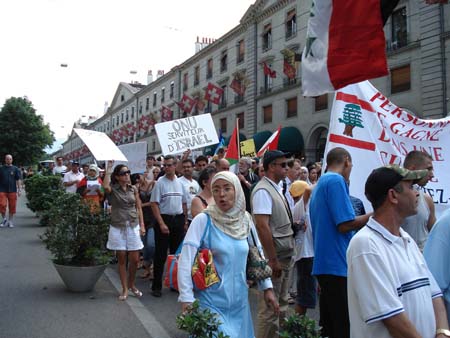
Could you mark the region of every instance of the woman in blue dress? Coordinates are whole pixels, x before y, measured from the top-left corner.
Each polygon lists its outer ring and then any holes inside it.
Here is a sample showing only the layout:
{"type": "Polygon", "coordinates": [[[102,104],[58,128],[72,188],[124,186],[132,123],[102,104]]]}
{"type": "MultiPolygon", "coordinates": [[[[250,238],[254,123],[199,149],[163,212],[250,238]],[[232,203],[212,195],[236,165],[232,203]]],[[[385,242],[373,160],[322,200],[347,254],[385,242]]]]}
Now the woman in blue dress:
{"type": "MultiPolygon", "coordinates": [[[[178,301],[182,303],[182,311],[185,311],[194,300],[198,298],[201,308],[207,308],[218,315],[221,323],[219,330],[232,338],[255,338],[248,297],[248,287],[246,277],[246,265],[249,245],[256,245],[262,254],[261,246],[251,216],[245,209],[245,198],[240,182],[236,175],[230,172],[224,171],[216,174],[212,181],[212,189],[215,205],[210,205],[201,213],[194,218],[185,237],[178,267],[178,283],[180,295],[178,301]],[[201,291],[194,289],[191,274],[191,270],[197,251],[199,247],[208,248],[212,251],[214,263],[221,281],[201,291]],[[254,243],[249,231],[253,232],[256,243],[254,243]]],[[[269,278],[258,282],[258,288],[264,292],[265,301],[272,306],[275,312],[279,312],[279,306],[273,293],[271,280],[269,278]]]]}

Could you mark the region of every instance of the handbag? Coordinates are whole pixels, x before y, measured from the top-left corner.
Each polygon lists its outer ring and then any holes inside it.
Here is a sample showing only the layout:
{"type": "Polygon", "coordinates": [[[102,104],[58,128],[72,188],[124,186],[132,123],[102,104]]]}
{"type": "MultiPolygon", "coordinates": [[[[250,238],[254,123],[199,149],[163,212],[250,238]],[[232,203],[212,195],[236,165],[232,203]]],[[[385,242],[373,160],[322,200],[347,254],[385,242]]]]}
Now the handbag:
{"type": "Polygon", "coordinates": [[[202,248],[202,243],[204,243],[205,234],[208,230],[209,248],[211,243],[210,236],[210,224],[211,220],[209,215],[207,215],[208,221],[201,239],[200,243],[200,247],[197,252],[192,268],[191,273],[194,286],[198,290],[203,290],[214,284],[220,282],[220,279],[218,275],[214,264],[213,255],[211,250],[207,248],[202,248]]]}
{"type": "Polygon", "coordinates": [[[269,264],[268,265],[268,260],[263,257],[256,244],[255,238],[253,233],[253,229],[250,231],[254,245],[253,246],[249,246],[249,250],[247,260],[246,275],[247,280],[249,280],[257,282],[263,280],[272,276],[272,270],[269,264]]]}
{"type": "Polygon", "coordinates": [[[176,254],[171,254],[167,256],[166,274],[164,280],[164,285],[169,288],[174,289],[178,291],[178,281],[177,277],[178,269],[178,264],[179,258],[183,244],[183,242],[181,242],[175,253],[176,254]]]}

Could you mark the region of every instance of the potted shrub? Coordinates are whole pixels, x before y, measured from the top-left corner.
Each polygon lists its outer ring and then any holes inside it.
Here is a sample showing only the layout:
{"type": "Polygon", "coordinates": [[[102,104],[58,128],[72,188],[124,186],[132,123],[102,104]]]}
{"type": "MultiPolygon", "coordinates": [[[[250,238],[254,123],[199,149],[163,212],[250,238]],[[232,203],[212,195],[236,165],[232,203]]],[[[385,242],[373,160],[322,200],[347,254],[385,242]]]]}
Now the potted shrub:
{"type": "Polygon", "coordinates": [[[320,333],[320,329],[314,320],[305,315],[300,316],[296,314],[294,314],[289,317],[284,319],[283,329],[279,334],[279,338],[322,338],[320,333]]]}
{"type": "Polygon", "coordinates": [[[25,187],[27,199],[28,199],[27,206],[29,209],[39,214],[42,214],[42,212],[49,209],[53,203],[53,202],[57,195],[64,191],[61,182],[61,177],[52,175],[51,176],[35,175],[25,180],[25,187]]]}
{"type": "Polygon", "coordinates": [[[188,332],[191,338],[229,338],[229,336],[219,332],[219,325],[222,323],[217,319],[217,315],[213,313],[208,309],[201,310],[199,306],[198,300],[195,300],[193,304],[189,307],[187,311],[177,316],[177,327],[182,330],[188,332]]]}
{"type": "Polygon", "coordinates": [[[92,213],[89,206],[81,198],[78,194],[62,193],[57,198],[53,205],[43,214],[47,220],[47,228],[41,238],[52,255],[54,265],[69,290],[80,292],[92,290],[108,263],[111,256],[106,248],[110,221],[108,216],[103,213],[92,213]]]}

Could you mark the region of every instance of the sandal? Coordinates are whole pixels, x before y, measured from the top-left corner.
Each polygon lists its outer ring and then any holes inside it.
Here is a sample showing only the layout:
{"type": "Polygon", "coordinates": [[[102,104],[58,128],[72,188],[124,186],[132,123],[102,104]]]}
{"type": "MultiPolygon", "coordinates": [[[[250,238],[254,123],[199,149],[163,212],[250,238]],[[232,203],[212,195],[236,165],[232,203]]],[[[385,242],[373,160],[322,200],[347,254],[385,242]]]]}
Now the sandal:
{"type": "Polygon", "coordinates": [[[121,301],[123,301],[127,300],[128,295],[122,295],[124,294],[121,295],[117,298],[121,301]]]}
{"type": "Polygon", "coordinates": [[[135,288],[129,288],[129,291],[133,293],[135,297],[139,298],[142,297],[143,294],[139,289],[135,288]]]}

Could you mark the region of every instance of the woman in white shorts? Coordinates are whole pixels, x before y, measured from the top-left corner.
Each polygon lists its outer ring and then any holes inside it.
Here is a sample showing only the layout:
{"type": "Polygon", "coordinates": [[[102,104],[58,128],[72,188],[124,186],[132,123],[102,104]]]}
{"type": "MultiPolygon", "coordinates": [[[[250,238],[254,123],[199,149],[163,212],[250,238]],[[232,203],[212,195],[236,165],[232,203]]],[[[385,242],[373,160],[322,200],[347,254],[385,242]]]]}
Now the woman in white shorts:
{"type": "Polygon", "coordinates": [[[142,297],[142,292],[135,287],[135,278],[137,267],[139,260],[139,251],[144,247],[140,236],[145,234],[145,228],[139,196],[138,190],[131,185],[130,176],[131,173],[127,166],[119,163],[112,171],[113,162],[109,160],[106,170],[106,174],[103,183],[104,191],[109,194],[109,201],[111,205],[111,225],[110,227],[107,248],[116,251],[118,262],[119,273],[122,286],[122,291],[118,300],[126,300],[129,291],[137,297],[142,297]],[[126,265],[127,256],[128,254],[128,277],[126,265]]]}

